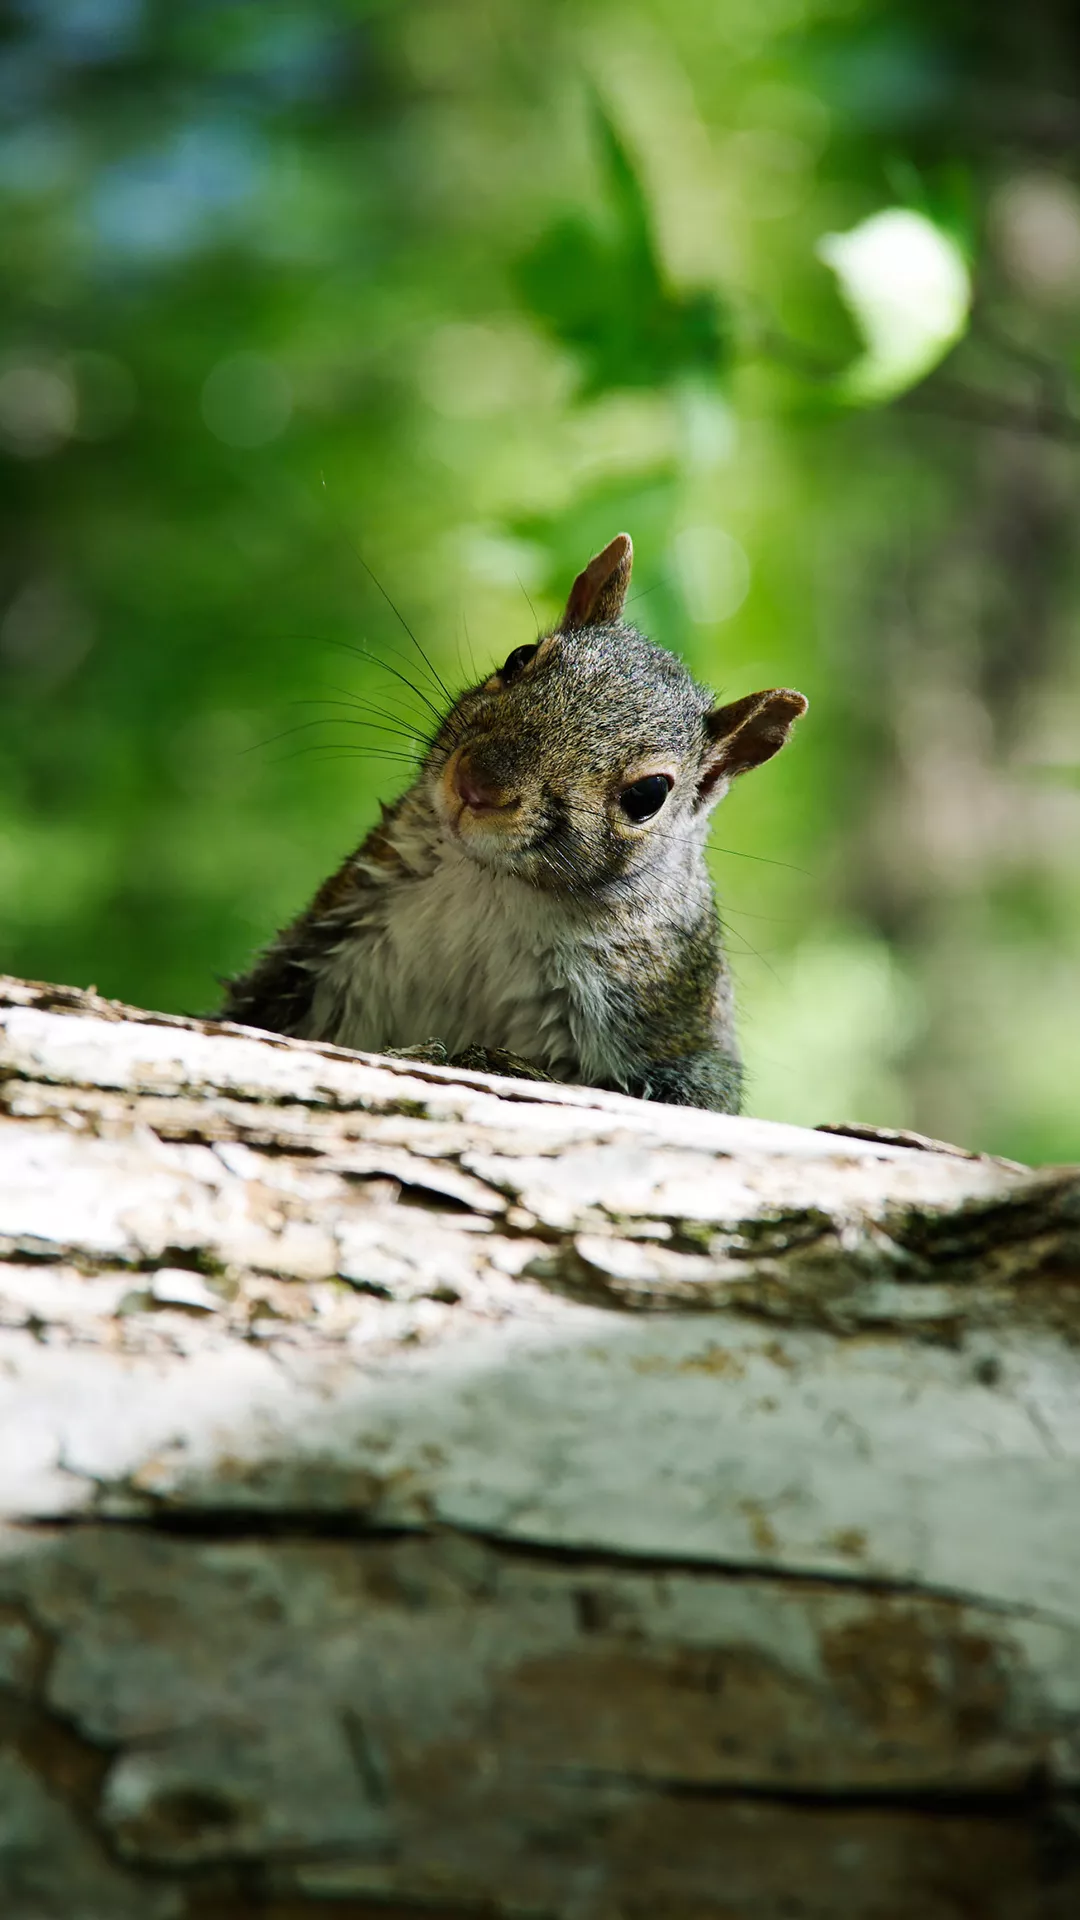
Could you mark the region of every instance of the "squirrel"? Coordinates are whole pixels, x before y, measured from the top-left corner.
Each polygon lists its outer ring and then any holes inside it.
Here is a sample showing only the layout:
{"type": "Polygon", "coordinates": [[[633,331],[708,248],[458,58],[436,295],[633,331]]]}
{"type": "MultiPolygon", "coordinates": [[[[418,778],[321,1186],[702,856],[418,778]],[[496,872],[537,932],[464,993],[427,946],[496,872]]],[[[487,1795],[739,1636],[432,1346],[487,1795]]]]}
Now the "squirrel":
{"type": "Polygon", "coordinates": [[[759,691],[718,708],[681,662],[622,620],[632,561],[632,540],[621,532],[577,576],[559,625],[533,643],[515,647],[497,672],[459,696],[433,733],[415,782],[245,974],[229,982],[222,1018],[307,1039],[616,1090],[653,1100],[737,1113],[743,1088],[731,986],[705,854],[709,815],[734,778],[774,756],[809,703],[787,688],[759,691]]]}

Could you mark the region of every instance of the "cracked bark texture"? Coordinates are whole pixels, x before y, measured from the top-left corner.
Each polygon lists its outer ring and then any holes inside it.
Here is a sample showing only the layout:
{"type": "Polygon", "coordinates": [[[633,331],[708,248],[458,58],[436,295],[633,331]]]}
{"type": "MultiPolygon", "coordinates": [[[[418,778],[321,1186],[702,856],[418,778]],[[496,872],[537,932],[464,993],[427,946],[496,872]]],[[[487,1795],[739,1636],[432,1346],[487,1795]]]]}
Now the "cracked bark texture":
{"type": "Polygon", "coordinates": [[[89,994],[0,982],[0,1680],[0,1909],[8,1920],[564,1920],[1066,1920],[1080,1905],[1080,1171],[1045,1170],[365,1056],[119,1007],[89,994]]]}

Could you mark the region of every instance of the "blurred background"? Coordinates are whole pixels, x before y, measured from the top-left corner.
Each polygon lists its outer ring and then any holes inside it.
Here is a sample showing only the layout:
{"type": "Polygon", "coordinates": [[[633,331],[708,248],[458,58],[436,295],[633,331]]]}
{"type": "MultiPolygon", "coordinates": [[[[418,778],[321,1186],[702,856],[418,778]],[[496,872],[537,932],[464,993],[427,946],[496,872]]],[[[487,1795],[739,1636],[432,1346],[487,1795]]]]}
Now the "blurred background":
{"type": "Polygon", "coordinates": [[[557,615],[575,570],[621,527],[637,551],[632,618],[728,697],[779,682],[804,689],[812,706],[794,745],[718,810],[713,857],[740,995],[751,1112],[803,1122],[851,1119],[906,1126],[1035,1161],[1080,1155],[1080,574],[1077,564],[1080,332],[1080,16],[1072,0],[545,0],[259,0],[15,0],[0,30],[0,162],[4,279],[0,365],[0,969],[85,985],[160,1009],[212,1011],[218,982],[300,905],[411,775],[398,720],[427,725],[428,673],[380,589],[394,600],[448,682],[471,680],[557,615]]]}

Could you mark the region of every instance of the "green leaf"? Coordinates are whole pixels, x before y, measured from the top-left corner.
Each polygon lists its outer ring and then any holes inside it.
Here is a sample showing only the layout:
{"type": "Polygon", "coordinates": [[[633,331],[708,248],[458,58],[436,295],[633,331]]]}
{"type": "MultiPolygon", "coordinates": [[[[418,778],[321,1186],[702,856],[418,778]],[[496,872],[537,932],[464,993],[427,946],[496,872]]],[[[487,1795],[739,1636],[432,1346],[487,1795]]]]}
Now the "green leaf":
{"type": "Polygon", "coordinates": [[[665,283],[655,246],[647,199],[624,143],[602,103],[594,98],[592,110],[605,193],[603,217],[595,220],[571,216],[558,220],[517,264],[516,281],[524,304],[555,338],[578,356],[585,395],[623,388],[654,387],[676,382],[691,373],[715,376],[727,365],[730,348],[728,318],[719,296],[711,289],[676,290],[665,283]]]}
{"type": "Polygon", "coordinates": [[[896,206],[873,215],[847,233],[826,235],[818,244],[818,254],[835,272],[843,296],[865,340],[865,350],[838,380],[835,390],[841,398],[862,404],[886,401],[917,384],[942,360],[967,330],[971,298],[970,274],[963,253],[955,241],[925,214],[896,206]]]}

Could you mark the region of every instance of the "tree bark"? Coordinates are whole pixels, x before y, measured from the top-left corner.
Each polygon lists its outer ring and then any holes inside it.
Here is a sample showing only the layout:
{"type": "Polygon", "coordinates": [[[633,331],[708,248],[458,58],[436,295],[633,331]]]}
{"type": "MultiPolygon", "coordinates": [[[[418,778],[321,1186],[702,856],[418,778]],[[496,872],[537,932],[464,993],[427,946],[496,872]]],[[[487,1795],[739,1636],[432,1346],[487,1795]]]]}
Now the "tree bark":
{"type": "Polygon", "coordinates": [[[367,1056],[123,1008],[85,993],[0,982],[0,1640],[5,1738],[0,1766],[0,1910],[12,1920],[408,1920],[844,1920],[1063,1920],[1080,1910],[1080,1169],[1041,1169],[367,1056]]]}

